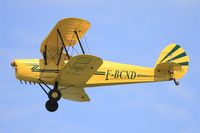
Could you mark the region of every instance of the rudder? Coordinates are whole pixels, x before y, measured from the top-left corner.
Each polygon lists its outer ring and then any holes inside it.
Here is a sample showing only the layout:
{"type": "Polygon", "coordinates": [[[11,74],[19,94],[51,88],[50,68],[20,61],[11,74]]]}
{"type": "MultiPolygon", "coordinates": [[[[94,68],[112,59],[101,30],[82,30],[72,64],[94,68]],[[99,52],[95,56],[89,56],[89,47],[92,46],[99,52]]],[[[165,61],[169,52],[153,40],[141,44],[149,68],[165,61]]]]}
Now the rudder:
{"type": "Polygon", "coordinates": [[[180,66],[180,69],[176,70],[173,71],[173,75],[175,79],[178,79],[184,76],[188,70],[189,64],[189,58],[186,53],[184,49],[179,45],[175,44],[171,44],[169,45],[162,50],[158,59],[155,65],[155,69],[159,64],[169,63],[171,62],[175,63],[180,66]]]}

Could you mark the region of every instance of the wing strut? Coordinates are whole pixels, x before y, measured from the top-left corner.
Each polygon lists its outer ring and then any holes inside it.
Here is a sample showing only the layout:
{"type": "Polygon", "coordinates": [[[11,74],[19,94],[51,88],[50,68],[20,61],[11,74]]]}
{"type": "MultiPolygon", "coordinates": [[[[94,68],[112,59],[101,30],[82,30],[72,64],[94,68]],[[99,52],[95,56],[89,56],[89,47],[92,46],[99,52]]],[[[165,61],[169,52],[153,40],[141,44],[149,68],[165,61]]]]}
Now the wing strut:
{"type": "Polygon", "coordinates": [[[58,61],[57,62],[57,66],[58,66],[62,55],[63,47],[61,47],[61,48],[58,61]]]}
{"type": "Polygon", "coordinates": [[[61,40],[63,46],[68,57],[69,60],[70,58],[70,57],[64,43],[63,39],[59,30],[58,28],[57,31],[61,40]]]}
{"type": "Polygon", "coordinates": [[[45,61],[45,65],[47,65],[47,46],[45,44],[45,51],[43,53],[43,57],[45,61]]]}
{"type": "Polygon", "coordinates": [[[83,47],[79,38],[77,31],[74,31],[75,34],[78,40],[80,46],[83,54],[85,54],[83,47]]]}

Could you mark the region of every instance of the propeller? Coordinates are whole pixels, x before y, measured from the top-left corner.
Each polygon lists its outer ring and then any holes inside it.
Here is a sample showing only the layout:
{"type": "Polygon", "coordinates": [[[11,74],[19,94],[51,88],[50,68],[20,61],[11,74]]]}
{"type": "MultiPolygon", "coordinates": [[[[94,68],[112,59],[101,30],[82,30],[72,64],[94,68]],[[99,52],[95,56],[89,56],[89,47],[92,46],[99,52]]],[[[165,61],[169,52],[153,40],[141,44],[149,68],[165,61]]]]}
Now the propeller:
{"type": "Polygon", "coordinates": [[[12,60],[11,65],[13,68],[17,66],[14,60],[13,62],[12,60]]]}

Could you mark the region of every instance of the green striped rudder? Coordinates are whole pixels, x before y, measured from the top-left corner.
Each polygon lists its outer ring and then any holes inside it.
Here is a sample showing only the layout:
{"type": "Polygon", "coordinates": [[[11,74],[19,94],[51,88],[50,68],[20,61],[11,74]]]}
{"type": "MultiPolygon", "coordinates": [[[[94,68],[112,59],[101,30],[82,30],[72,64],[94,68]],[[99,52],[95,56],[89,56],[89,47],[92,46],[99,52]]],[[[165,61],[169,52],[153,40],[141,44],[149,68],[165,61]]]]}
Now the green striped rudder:
{"type": "Polygon", "coordinates": [[[171,44],[169,45],[162,50],[158,59],[155,65],[155,68],[158,64],[163,63],[172,62],[176,63],[181,66],[181,71],[175,72],[175,78],[177,78],[177,79],[182,77],[188,70],[189,64],[189,58],[184,50],[180,45],[175,44],[171,44]]]}

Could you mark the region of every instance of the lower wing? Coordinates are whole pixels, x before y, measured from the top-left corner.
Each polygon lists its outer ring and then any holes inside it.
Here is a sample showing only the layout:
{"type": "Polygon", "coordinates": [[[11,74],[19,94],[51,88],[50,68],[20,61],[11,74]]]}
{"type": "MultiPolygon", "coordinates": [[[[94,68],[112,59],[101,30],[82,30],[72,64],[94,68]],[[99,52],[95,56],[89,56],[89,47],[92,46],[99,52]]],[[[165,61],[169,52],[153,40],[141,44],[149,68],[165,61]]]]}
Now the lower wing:
{"type": "Polygon", "coordinates": [[[88,81],[101,65],[103,62],[101,58],[95,56],[89,55],[79,55],[71,58],[70,59],[66,65],[60,72],[57,77],[56,80],[59,84],[62,95],[63,98],[76,101],[90,101],[89,97],[87,95],[84,90],[85,83],[88,81]]]}

